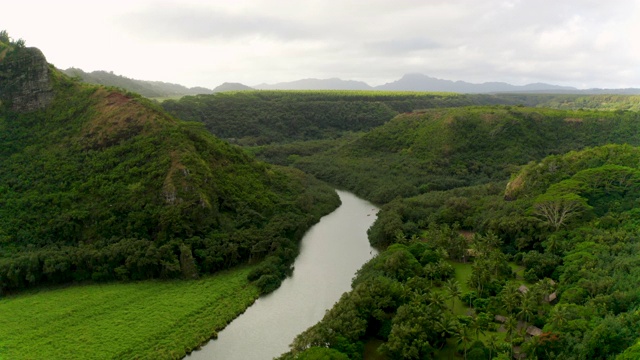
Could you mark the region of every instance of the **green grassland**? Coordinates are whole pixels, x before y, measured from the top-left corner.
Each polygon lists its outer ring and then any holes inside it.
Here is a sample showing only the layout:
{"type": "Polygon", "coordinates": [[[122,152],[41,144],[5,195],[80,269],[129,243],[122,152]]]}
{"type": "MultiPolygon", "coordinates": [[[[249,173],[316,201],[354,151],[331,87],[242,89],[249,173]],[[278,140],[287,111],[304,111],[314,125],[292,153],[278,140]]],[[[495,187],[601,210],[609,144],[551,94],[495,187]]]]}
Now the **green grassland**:
{"type": "Polygon", "coordinates": [[[89,359],[108,358],[131,359],[180,359],[187,353],[213,336],[247,308],[258,296],[259,290],[248,282],[247,277],[252,267],[242,267],[197,280],[153,281],[76,286],[49,290],[33,291],[0,299],[0,359],[89,359]]]}

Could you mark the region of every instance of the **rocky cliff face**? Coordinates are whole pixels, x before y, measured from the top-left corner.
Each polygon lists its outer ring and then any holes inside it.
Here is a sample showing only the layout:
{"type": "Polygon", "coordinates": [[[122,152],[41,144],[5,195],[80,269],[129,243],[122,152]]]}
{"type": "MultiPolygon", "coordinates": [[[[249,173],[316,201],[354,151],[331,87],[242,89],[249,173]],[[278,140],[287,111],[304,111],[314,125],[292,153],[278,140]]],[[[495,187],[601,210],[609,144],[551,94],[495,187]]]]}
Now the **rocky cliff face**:
{"type": "Polygon", "coordinates": [[[17,48],[0,53],[0,101],[9,104],[14,111],[23,112],[28,112],[43,109],[53,100],[54,95],[50,69],[45,57],[39,49],[35,48],[17,48]]]}

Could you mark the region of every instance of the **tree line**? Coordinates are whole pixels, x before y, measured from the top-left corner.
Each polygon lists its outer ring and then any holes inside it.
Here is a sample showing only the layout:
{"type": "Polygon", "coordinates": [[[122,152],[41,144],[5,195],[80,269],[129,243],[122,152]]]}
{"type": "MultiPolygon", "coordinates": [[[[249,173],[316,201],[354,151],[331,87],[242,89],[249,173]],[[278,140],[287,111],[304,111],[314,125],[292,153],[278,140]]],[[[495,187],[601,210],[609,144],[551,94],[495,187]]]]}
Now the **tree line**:
{"type": "Polygon", "coordinates": [[[444,93],[383,92],[377,91],[240,91],[219,93],[211,95],[186,96],[178,100],[167,100],[162,103],[163,108],[173,115],[185,120],[202,122],[215,135],[236,143],[249,146],[288,142],[299,140],[313,140],[335,138],[349,132],[364,131],[383,124],[398,114],[426,108],[499,103],[494,97],[444,93]]]}

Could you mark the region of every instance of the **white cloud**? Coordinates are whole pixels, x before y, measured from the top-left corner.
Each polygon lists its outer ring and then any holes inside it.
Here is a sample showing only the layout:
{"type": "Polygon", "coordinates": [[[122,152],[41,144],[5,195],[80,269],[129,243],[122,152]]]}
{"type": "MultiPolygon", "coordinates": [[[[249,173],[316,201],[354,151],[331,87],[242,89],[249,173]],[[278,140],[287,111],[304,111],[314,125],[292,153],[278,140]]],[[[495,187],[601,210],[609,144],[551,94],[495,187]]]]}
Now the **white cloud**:
{"type": "Polygon", "coordinates": [[[213,87],[225,81],[240,81],[247,84],[293,80],[312,77],[363,80],[375,85],[394,80],[406,73],[417,72],[437,77],[477,82],[504,81],[519,84],[539,81],[584,87],[640,87],[640,45],[633,37],[640,32],[640,0],[562,0],[435,0],[425,1],[403,0],[303,0],[191,0],[179,1],[125,0],[104,2],[88,1],[46,1],[24,0],[5,4],[0,15],[0,28],[5,28],[15,37],[25,38],[27,45],[40,47],[51,62],[62,68],[74,66],[87,70],[105,69],[131,77],[213,87]]]}

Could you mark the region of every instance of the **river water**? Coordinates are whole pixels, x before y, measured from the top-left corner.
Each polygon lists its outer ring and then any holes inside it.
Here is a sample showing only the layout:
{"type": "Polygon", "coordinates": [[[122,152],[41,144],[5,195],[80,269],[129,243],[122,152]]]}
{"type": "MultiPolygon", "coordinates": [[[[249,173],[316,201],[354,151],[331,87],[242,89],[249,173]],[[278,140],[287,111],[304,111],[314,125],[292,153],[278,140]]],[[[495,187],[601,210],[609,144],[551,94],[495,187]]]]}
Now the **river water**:
{"type": "Polygon", "coordinates": [[[232,360],[261,360],[274,358],[289,350],[288,346],[298,334],[318,322],[340,297],[345,292],[350,290],[351,281],[356,271],[377,252],[369,244],[366,232],[376,218],[377,208],[370,203],[358,198],[349,192],[337,191],[343,204],[333,212],[323,218],[307,232],[301,242],[300,254],[295,261],[293,275],[284,280],[280,288],[268,295],[259,298],[256,302],[218,334],[218,338],[211,341],[184,359],[193,360],[209,359],[232,360]]]}

